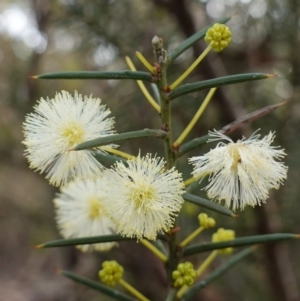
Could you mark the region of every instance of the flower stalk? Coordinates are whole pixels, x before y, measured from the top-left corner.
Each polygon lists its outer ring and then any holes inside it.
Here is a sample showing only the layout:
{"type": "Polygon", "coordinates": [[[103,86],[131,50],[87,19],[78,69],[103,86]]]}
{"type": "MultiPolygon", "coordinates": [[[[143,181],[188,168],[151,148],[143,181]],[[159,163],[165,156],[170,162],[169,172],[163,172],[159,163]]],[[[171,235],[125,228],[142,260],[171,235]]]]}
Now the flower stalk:
{"type": "Polygon", "coordinates": [[[219,251],[217,250],[212,251],[211,253],[199,267],[197,270],[197,273],[198,277],[202,275],[202,274],[215,259],[219,253],[218,253],[219,251]]]}
{"type": "Polygon", "coordinates": [[[209,52],[209,51],[213,48],[209,45],[202,53],[194,62],[177,80],[170,85],[170,90],[172,90],[174,89],[188,76],[198,65],[205,57],[209,52]]]}
{"type": "Polygon", "coordinates": [[[152,74],[155,73],[155,69],[140,52],[136,51],[136,55],[143,64],[152,74]]]}
{"type": "Polygon", "coordinates": [[[201,226],[199,227],[184,239],[179,245],[180,247],[184,247],[185,246],[199,235],[205,228],[201,226]]]}
{"type": "Polygon", "coordinates": [[[214,219],[210,217],[205,213],[200,213],[198,216],[199,223],[200,227],[198,228],[193,232],[184,240],[180,243],[180,247],[184,247],[185,246],[191,241],[195,238],[205,229],[207,229],[215,226],[216,223],[214,219]]]}
{"type": "Polygon", "coordinates": [[[110,148],[109,148],[105,149],[105,150],[110,153],[129,160],[131,159],[133,159],[136,157],[134,156],[129,154],[116,149],[110,148]]]}
{"type": "Polygon", "coordinates": [[[140,242],[142,244],[147,248],[161,260],[164,262],[167,262],[168,258],[152,244],[147,240],[145,239],[141,239],[140,242]]]}
{"type": "Polygon", "coordinates": [[[118,283],[134,296],[139,300],[142,301],[151,301],[143,295],[137,290],[127,282],[123,279],[120,279],[118,282],[118,283]]]}
{"type": "Polygon", "coordinates": [[[211,88],[209,92],[205,98],[203,102],[194,116],[186,128],[179,137],[173,144],[173,146],[176,150],[179,146],[188,135],[197,122],[200,118],[208,105],[215,92],[217,88],[213,87],[215,88],[211,88]]]}
{"type": "MultiPolygon", "coordinates": [[[[141,80],[138,80],[136,81],[142,92],[145,97],[153,108],[159,113],[160,113],[160,107],[150,94],[146,88],[144,84],[141,80]]],[[[125,59],[128,66],[132,71],[136,71],[136,69],[131,59],[127,56],[126,55],[125,59]]]]}

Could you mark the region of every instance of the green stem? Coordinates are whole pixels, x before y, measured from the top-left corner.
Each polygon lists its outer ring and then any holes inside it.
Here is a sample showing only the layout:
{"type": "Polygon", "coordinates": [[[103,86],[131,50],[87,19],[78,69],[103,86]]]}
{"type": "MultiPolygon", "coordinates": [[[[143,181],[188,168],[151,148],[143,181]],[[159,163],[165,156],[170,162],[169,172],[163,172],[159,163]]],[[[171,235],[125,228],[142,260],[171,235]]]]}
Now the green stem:
{"type": "MultiPolygon", "coordinates": [[[[167,52],[163,48],[162,40],[155,36],[152,41],[153,48],[156,61],[156,64],[159,65],[160,71],[158,80],[157,84],[160,92],[161,104],[161,112],[162,128],[169,133],[164,139],[165,151],[165,156],[167,164],[167,168],[169,169],[175,166],[175,159],[176,161],[175,153],[172,147],[172,135],[171,112],[171,104],[167,97],[168,84],[167,81],[167,52]]],[[[167,263],[167,272],[170,285],[172,284],[172,273],[177,267],[179,260],[178,253],[177,232],[170,230],[169,251],[169,259],[167,263]]],[[[174,229],[177,225],[177,218],[174,223],[174,229]]]]}

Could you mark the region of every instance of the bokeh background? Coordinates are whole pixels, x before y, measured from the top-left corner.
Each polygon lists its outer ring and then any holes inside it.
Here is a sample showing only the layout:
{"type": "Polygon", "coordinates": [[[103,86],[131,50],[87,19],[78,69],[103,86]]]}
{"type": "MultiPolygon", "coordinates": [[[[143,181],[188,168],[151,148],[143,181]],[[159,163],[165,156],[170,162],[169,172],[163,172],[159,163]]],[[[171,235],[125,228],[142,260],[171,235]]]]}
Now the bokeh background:
{"type": "MultiPolygon", "coordinates": [[[[0,5],[0,300],[23,301],[50,301],[109,300],[109,298],[71,281],[56,273],[56,268],[65,269],[96,280],[101,262],[106,259],[117,259],[126,269],[126,278],[152,300],[162,300],[166,293],[166,278],[162,264],[147,250],[134,241],[120,243],[118,248],[106,254],[92,253],[82,254],[74,248],[36,250],[31,247],[43,242],[61,238],[56,228],[52,200],[58,189],[48,185],[43,176],[30,170],[24,156],[22,125],[25,114],[32,111],[32,107],[40,97],[53,97],[57,91],[65,90],[100,97],[111,110],[116,119],[117,132],[160,127],[159,117],[149,107],[134,81],[58,80],[34,80],[29,76],[48,72],[88,70],[122,70],[127,69],[123,56],[131,56],[139,70],[145,70],[135,57],[135,51],[141,51],[152,63],[153,59],[151,40],[155,34],[163,38],[166,49],[170,50],[196,31],[224,16],[233,16],[228,24],[232,30],[233,40],[229,48],[219,54],[211,53],[185,82],[192,82],[232,74],[250,72],[277,73],[276,78],[224,87],[219,89],[203,117],[188,138],[193,138],[206,134],[208,130],[221,127],[246,114],[268,105],[288,101],[285,106],[243,128],[231,137],[235,139],[249,135],[259,127],[263,135],[275,130],[277,135],[275,144],[284,147],[288,155],[285,161],[289,167],[288,178],[281,190],[271,192],[269,200],[264,206],[246,209],[238,213],[240,218],[232,219],[213,214],[219,226],[234,229],[239,236],[284,232],[291,233],[300,233],[299,219],[300,117],[299,89],[300,73],[299,39],[300,1],[264,0],[92,0],[1,0],[0,5]]],[[[300,299],[300,242],[290,241],[262,246],[256,252],[220,279],[201,291],[195,299],[212,301],[235,300],[295,301],[300,299]]],[[[174,138],[180,134],[205,96],[205,91],[174,100],[172,107],[174,120],[174,138]]],[[[175,80],[203,50],[206,45],[199,43],[175,60],[169,71],[170,82],[175,80]]],[[[121,150],[136,154],[140,148],[143,153],[150,151],[163,156],[162,141],[142,140],[122,144],[121,150]]],[[[181,218],[181,233],[182,237],[197,227],[197,216],[201,209],[187,204],[183,211],[186,218],[181,218]]],[[[179,162],[179,169],[187,179],[191,170],[186,164],[186,157],[179,162]]],[[[188,258],[196,264],[200,263],[208,254],[188,258]]],[[[212,232],[208,231],[197,240],[209,242],[212,232]]],[[[226,261],[226,257],[219,257],[210,269],[226,261]]],[[[201,153],[210,148],[205,146],[189,155],[201,153]]]]}

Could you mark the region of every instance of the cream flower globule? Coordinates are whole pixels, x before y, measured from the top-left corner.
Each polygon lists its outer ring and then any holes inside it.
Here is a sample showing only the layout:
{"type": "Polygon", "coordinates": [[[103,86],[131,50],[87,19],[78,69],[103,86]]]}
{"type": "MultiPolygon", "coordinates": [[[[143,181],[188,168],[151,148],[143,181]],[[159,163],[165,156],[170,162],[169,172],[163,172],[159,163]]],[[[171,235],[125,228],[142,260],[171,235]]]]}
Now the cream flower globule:
{"type": "MultiPolygon", "coordinates": [[[[75,91],[74,96],[63,90],[61,93],[57,93],[53,99],[41,99],[34,108],[34,112],[27,115],[23,126],[25,139],[23,142],[26,146],[25,156],[27,157],[30,163],[30,167],[41,172],[46,172],[50,183],[57,186],[66,184],[69,181],[77,177],[84,178],[91,178],[99,175],[103,166],[93,157],[92,151],[68,151],[80,143],[103,136],[105,136],[115,133],[112,129],[114,122],[113,118],[106,118],[111,112],[101,102],[100,98],[94,98],[86,96],[83,97],[75,91]]],[[[105,147],[116,147],[113,145],[106,146],[97,148],[97,150],[105,150],[105,147]]]]}
{"type": "MultiPolygon", "coordinates": [[[[106,188],[103,184],[104,175],[96,180],[77,180],[70,182],[65,186],[61,190],[54,200],[56,212],[56,218],[59,230],[64,238],[72,238],[108,235],[115,233],[115,224],[107,215],[104,204],[106,201],[106,188]]],[[[106,243],[100,243],[88,245],[80,245],[76,247],[84,251],[88,251],[93,249],[99,251],[109,251],[116,243],[114,242],[110,242],[106,243]]]]}
{"type": "Polygon", "coordinates": [[[178,214],[183,202],[182,194],[184,186],[181,175],[173,168],[168,170],[164,168],[165,160],[155,157],[152,158],[149,154],[144,157],[139,156],[135,159],[129,160],[125,164],[118,161],[110,171],[109,186],[109,191],[105,205],[110,217],[117,223],[117,232],[124,236],[131,237],[136,237],[137,239],[146,238],[152,240],[156,238],[157,232],[161,230],[168,231],[173,225],[175,218],[178,214]]]}
{"type": "Polygon", "coordinates": [[[286,155],[284,150],[271,146],[275,136],[272,132],[260,140],[259,139],[260,135],[255,132],[249,139],[243,138],[235,143],[228,137],[216,131],[208,133],[211,138],[207,142],[223,140],[227,140],[230,143],[219,142],[217,146],[202,156],[194,157],[189,160],[194,166],[193,176],[198,179],[208,175],[209,184],[204,188],[207,192],[208,197],[220,202],[224,200],[227,207],[235,210],[239,208],[243,209],[247,205],[255,206],[265,202],[269,195],[269,190],[273,188],[278,189],[280,185],[287,176],[287,167],[280,160],[286,155]]]}

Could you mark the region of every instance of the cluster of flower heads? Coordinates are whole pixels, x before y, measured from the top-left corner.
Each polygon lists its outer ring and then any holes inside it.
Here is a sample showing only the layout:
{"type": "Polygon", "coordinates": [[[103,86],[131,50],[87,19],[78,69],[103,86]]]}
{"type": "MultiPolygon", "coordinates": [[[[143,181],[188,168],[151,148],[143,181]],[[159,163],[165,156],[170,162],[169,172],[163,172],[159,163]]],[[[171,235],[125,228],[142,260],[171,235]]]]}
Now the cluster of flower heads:
{"type": "MultiPolygon", "coordinates": [[[[25,155],[30,163],[30,167],[46,174],[51,184],[63,187],[55,199],[58,227],[65,238],[106,235],[116,232],[129,237],[156,239],[158,231],[168,231],[173,225],[183,203],[184,184],[181,175],[174,169],[165,169],[165,160],[149,154],[143,157],[139,156],[124,163],[118,161],[111,169],[105,169],[95,158],[92,150],[72,151],[75,146],[85,141],[114,134],[112,118],[108,118],[110,111],[102,104],[100,98],[84,97],[75,92],[74,97],[67,92],[56,93],[55,99],[41,99],[34,108],[35,112],[27,115],[24,125],[24,130],[26,150],[25,155]]],[[[210,133],[210,141],[227,140],[228,144],[221,142],[206,154],[189,159],[194,166],[193,176],[200,179],[207,175],[209,183],[205,188],[209,198],[220,201],[225,199],[225,205],[235,210],[249,205],[253,206],[265,202],[271,188],[278,188],[287,175],[287,167],[279,160],[285,155],[284,151],[272,146],[274,132],[259,140],[258,134],[253,134],[248,140],[244,138],[235,143],[229,138],[216,131],[210,133]]],[[[115,243],[105,243],[79,247],[84,251],[92,248],[100,251],[110,249],[115,243]]],[[[104,152],[117,146],[112,144],[95,148],[94,151],[104,152]]]]}
{"type": "MultiPolygon", "coordinates": [[[[101,104],[101,100],[90,97],[83,97],[77,93],[73,97],[68,93],[64,91],[56,94],[54,99],[41,99],[35,108],[35,112],[28,115],[24,123],[24,129],[26,150],[25,154],[30,163],[30,167],[42,172],[46,172],[51,184],[62,186],[60,192],[54,200],[58,226],[63,236],[68,238],[103,235],[107,235],[117,232],[130,237],[155,239],[158,231],[166,231],[171,228],[183,202],[182,196],[184,187],[181,175],[173,168],[169,170],[165,170],[165,161],[155,156],[148,155],[129,160],[125,163],[118,162],[110,169],[105,169],[94,157],[92,151],[71,151],[75,146],[82,142],[114,133],[113,128],[113,118],[106,118],[111,112],[101,104]]],[[[79,246],[84,251],[92,248],[100,251],[109,249],[115,244],[111,243],[79,246]]],[[[116,146],[110,145],[95,149],[99,151],[104,151],[116,146]]]]}

